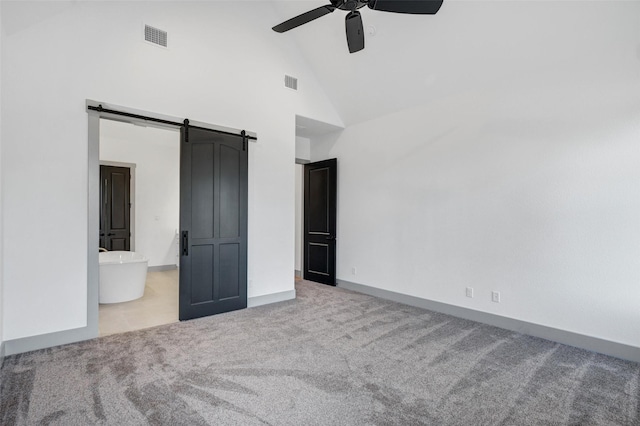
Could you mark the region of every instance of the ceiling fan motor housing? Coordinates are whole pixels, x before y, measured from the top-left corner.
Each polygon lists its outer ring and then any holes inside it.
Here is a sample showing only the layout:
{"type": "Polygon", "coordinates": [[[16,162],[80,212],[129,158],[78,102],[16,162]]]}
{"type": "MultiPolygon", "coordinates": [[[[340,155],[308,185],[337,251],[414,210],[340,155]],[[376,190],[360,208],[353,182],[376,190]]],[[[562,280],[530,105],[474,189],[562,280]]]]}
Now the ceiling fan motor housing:
{"type": "Polygon", "coordinates": [[[332,0],[331,2],[333,6],[340,10],[353,11],[361,8],[368,4],[368,1],[350,0],[332,0]]]}

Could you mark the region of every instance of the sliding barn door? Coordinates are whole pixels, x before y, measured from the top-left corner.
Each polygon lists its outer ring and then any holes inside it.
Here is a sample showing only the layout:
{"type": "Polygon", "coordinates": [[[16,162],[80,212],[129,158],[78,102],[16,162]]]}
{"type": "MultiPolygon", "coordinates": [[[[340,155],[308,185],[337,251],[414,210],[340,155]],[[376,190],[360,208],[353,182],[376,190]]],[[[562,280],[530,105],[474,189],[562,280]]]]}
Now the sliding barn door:
{"type": "Polygon", "coordinates": [[[336,223],[337,159],[331,159],[304,165],[304,279],[331,285],[336,285],[336,223]]]}
{"type": "Polygon", "coordinates": [[[246,308],[247,304],[247,176],[248,144],[239,136],[228,135],[189,127],[182,130],[181,149],[181,205],[180,209],[181,239],[179,319],[186,320],[246,308]]]}

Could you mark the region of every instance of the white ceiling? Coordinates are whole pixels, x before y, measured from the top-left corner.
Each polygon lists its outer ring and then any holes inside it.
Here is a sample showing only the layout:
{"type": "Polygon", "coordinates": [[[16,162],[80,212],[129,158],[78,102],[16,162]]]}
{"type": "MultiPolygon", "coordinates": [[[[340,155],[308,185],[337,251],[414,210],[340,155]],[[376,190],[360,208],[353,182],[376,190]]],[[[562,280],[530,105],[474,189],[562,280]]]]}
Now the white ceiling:
{"type": "MultiPolygon", "coordinates": [[[[559,78],[572,78],[562,74],[562,63],[583,61],[586,74],[604,66],[597,54],[590,55],[588,48],[600,53],[615,46],[615,37],[608,41],[610,28],[600,30],[600,23],[606,21],[609,2],[581,1],[530,1],[514,0],[492,1],[478,0],[472,1],[446,0],[437,15],[406,15],[361,9],[366,36],[365,50],[352,54],[348,54],[344,26],[345,12],[340,10],[278,36],[293,38],[347,126],[465,92],[491,89],[508,81],[516,85],[523,76],[530,76],[523,82],[530,84],[532,74],[559,74],[559,78]],[[375,36],[369,35],[369,27],[375,27],[375,36]]],[[[274,6],[282,21],[329,2],[321,0],[300,0],[296,1],[275,1],[274,6]]]]}

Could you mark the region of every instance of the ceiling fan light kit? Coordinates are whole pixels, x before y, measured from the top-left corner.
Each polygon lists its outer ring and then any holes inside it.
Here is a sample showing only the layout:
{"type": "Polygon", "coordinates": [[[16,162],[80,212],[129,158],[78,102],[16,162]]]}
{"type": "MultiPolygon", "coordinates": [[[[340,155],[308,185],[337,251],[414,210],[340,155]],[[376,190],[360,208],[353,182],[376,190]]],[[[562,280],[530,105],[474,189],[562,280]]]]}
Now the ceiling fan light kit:
{"type": "Polygon", "coordinates": [[[431,15],[437,13],[444,0],[367,0],[363,1],[355,0],[331,0],[331,4],[323,6],[317,8],[292,18],[272,28],[275,32],[282,33],[312,21],[333,12],[337,9],[350,12],[346,15],[345,22],[347,42],[350,53],[354,53],[363,49],[365,45],[362,18],[358,9],[367,6],[372,10],[405,14],[420,14],[431,15]]]}

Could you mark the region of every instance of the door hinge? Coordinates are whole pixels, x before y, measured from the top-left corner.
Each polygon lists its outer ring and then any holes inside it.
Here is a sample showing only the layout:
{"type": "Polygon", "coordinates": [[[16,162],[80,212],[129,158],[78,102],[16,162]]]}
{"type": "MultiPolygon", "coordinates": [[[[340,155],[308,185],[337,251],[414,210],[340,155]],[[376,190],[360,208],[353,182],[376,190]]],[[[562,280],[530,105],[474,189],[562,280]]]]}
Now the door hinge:
{"type": "Polygon", "coordinates": [[[241,132],[243,147],[243,151],[246,151],[246,140],[247,140],[246,136],[246,132],[247,131],[243,130],[241,132]]]}

